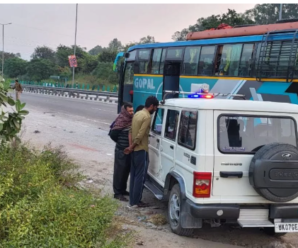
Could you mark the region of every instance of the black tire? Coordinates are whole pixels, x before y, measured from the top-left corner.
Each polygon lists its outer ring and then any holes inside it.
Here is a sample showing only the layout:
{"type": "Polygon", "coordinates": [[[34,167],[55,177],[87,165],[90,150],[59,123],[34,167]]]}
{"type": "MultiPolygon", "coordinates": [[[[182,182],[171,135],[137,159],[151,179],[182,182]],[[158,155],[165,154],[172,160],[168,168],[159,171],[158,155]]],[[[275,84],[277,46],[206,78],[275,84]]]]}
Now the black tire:
{"type": "Polygon", "coordinates": [[[178,184],[175,184],[171,190],[169,198],[168,207],[168,219],[172,232],[178,235],[183,236],[191,236],[193,233],[194,229],[186,229],[181,227],[180,213],[181,209],[181,204],[180,188],[178,184]]]}
{"type": "MultiPolygon", "coordinates": [[[[287,202],[292,200],[298,197],[298,188],[282,188],[282,184],[286,184],[288,182],[280,180],[276,183],[274,187],[270,186],[266,187],[263,186],[261,187],[258,185],[260,177],[263,177],[263,173],[265,178],[261,179],[265,181],[270,181],[271,179],[269,175],[270,169],[260,170],[256,164],[257,160],[271,160],[273,165],[271,169],[275,169],[274,166],[274,161],[278,161],[285,160],[285,167],[282,169],[287,169],[286,162],[290,162],[292,160],[298,160],[298,149],[292,145],[286,144],[274,143],[272,144],[266,145],[261,148],[256,152],[254,157],[251,162],[249,172],[249,176],[250,184],[253,186],[257,193],[264,197],[266,199],[273,202],[287,202]],[[289,153],[292,157],[286,158],[281,155],[289,153]]],[[[298,170],[298,163],[295,169],[298,170]]]]}
{"type": "Polygon", "coordinates": [[[264,233],[265,233],[270,236],[278,237],[282,237],[288,233],[276,233],[274,228],[272,227],[266,227],[268,228],[263,228],[264,233]]]}

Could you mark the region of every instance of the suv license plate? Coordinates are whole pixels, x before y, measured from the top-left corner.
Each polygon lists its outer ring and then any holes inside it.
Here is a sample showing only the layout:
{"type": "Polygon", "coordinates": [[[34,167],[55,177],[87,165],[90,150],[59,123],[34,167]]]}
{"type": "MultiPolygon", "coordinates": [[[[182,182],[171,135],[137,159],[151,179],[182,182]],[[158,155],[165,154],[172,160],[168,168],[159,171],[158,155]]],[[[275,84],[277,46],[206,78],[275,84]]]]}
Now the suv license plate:
{"type": "Polygon", "coordinates": [[[297,232],[298,232],[298,223],[275,223],[275,232],[278,233],[297,232]]]}

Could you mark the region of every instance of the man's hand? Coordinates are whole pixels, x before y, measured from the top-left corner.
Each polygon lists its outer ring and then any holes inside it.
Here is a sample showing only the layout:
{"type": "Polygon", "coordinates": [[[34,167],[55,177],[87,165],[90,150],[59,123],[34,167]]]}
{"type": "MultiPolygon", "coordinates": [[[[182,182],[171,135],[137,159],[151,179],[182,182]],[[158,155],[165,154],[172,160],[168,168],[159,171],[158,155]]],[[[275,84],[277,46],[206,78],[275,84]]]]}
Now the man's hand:
{"type": "Polygon", "coordinates": [[[133,149],[130,145],[130,147],[124,149],[124,154],[128,155],[129,154],[133,151],[133,149]]]}

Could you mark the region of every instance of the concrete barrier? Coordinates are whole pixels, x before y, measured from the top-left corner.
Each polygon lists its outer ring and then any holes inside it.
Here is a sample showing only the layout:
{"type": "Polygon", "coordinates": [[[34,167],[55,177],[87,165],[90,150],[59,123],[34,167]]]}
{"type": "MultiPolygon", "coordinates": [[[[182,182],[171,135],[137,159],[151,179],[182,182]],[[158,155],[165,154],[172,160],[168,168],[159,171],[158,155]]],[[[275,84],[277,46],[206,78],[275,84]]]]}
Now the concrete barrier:
{"type": "Polygon", "coordinates": [[[63,97],[67,98],[85,100],[99,102],[103,102],[115,104],[118,103],[117,93],[112,92],[108,92],[88,91],[75,89],[61,88],[44,87],[40,86],[26,85],[22,85],[23,87],[23,91],[27,93],[39,94],[44,95],[49,95],[59,97],[63,97]]]}

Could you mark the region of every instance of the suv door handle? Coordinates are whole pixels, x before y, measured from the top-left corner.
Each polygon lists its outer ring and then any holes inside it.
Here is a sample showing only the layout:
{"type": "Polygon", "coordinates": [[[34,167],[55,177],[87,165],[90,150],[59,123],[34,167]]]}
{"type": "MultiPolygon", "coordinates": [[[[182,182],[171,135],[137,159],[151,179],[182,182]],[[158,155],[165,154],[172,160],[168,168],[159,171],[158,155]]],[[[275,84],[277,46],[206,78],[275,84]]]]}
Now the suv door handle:
{"type": "Polygon", "coordinates": [[[237,172],[233,171],[227,172],[220,171],[220,177],[226,178],[233,177],[242,178],[243,176],[243,172],[239,172],[235,171],[237,172]]]}
{"type": "Polygon", "coordinates": [[[172,149],[174,149],[174,146],[172,145],[169,147],[172,149]]]}

